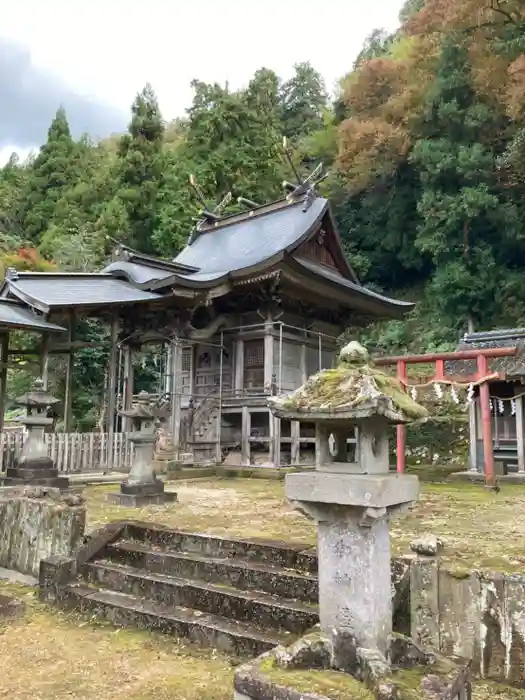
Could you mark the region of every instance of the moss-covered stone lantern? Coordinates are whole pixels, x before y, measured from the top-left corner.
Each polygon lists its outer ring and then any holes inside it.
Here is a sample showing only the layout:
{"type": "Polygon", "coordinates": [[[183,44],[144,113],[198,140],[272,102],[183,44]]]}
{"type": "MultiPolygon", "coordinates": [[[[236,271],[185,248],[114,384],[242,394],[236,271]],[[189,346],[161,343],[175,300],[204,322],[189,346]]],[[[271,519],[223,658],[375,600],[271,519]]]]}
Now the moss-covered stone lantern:
{"type": "Polygon", "coordinates": [[[136,398],[131,409],[120,411],[120,415],[131,419],[132,430],[129,437],[134,446],[134,454],[133,461],[128,478],[121,483],[120,492],[108,494],[108,500],[121,505],[140,507],[151,504],[158,504],[178,500],[175,492],[165,492],[163,482],[156,478],[153,467],[153,459],[154,445],[156,438],[156,426],[159,411],[155,403],[155,397],[145,392],[141,392],[136,398]]]}
{"type": "Polygon", "coordinates": [[[418,499],[418,480],[416,476],[389,472],[388,432],[390,425],[410,422],[427,416],[427,410],[410,399],[396,379],[380,371],[369,360],[368,351],[354,341],[341,350],[339,367],[317,373],[291,395],[269,398],[271,411],[280,418],[316,423],[316,471],[286,475],[285,490],[287,498],[298,508],[318,522],[319,599],[321,632],[332,642],[336,666],[345,667],[337,658],[347,654],[349,640],[357,647],[376,651],[386,657],[392,626],[392,608],[390,570],[389,517],[418,499]],[[355,459],[349,461],[347,439],[353,433],[358,427],[358,441],[355,459]]]}
{"type": "Polygon", "coordinates": [[[14,466],[7,469],[4,481],[5,486],[21,484],[30,484],[65,489],[69,488],[69,481],[67,477],[60,476],[53,460],[49,455],[48,448],[45,442],[45,428],[53,424],[53,418],[48,417],[48,409],[60,401],[45,390],[44,383],[41,379],[36,379],[31,390],[16,399],[15,404],[26,407],[26,415],[20,420],[27,427],[27,437],[20,453],[15,460],[14,466]]]}

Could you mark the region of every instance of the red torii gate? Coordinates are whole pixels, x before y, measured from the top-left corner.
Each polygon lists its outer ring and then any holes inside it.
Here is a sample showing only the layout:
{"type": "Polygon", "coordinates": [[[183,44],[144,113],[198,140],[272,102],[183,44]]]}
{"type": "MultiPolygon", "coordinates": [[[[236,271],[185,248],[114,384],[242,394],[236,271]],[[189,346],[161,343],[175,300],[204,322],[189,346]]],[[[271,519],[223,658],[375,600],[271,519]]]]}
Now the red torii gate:
{"type": "MultiPolygon", "coordinates": [[[[434,375],[426,381],[460,383],[464,385],[475,384],[479,385],[483,443],[485,480],[487,484],[494,484],[494,463],[492,433],[492,421],[488,380],[493,379],[505,379],[504,375],[500,373],[489,373],[488,359],[514,356],[518,353],[516,346],[507,348],[490,348],[467,351],[449,352],[374,358],[374,363],[378,366],[396,366],[396,372],[398,379],[406,386],[412,386],[407,384],[407,366],[413,364],[425,364],[434,363],[435,369],[434,375]],[[445,375],[445,361],[476,360],[477,370],[476,374],[457,377],[445,375]]],[[[398,425],[397,430],[397,471],[401,473],[405,470],[406,430],[405,425],[398,425]]]]}

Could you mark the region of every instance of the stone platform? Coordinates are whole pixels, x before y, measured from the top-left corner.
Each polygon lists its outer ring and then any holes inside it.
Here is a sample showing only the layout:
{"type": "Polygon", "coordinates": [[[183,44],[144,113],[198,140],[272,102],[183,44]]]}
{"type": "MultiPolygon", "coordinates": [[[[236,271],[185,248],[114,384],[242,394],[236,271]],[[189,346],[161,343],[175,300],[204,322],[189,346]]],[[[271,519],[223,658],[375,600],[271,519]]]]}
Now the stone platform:
{"type": "Polygon", "coordinates": [[[164,483],[158,479],[153,482],[146,484],[130,484],[126,482],[122,482],[119,493],[111,493],[107,495],[108,502],[122,506],[133,507],[142,507],[150,505],[160,505],[166,503],[176,502],[178,499],[176,492],[166,492],[164,489],[164,483]]]}
{"type": "Polygon", "coordinates": [[[18,466],[8,467],[3,482],[3,486],[17,486],[21,485],[38,486],[53,488],[57,488],[61,490],[67,490],[69,487],[69,481],[68,477],[60,476],[58,470],[53,466],[32,466],[30,467],[18,466]]]}

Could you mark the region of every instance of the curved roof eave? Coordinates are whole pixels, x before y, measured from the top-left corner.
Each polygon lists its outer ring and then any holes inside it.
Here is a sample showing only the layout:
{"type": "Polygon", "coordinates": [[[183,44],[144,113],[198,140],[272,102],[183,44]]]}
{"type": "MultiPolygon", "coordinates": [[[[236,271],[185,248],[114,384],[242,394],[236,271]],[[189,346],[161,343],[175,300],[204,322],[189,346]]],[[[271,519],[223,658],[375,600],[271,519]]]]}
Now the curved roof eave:
{"type": "Polygon", "coordinates": [[[347,295],[348,299],[347,307],[352,308],[356,307],[350,303],[350,297],[358,297],[364,301],[364,305],[361,309],[362,313],[367,313],[383,318],[401,318],[407,313],[414,308],[415,304],[411,302],[396,300],[368,289],[361,284],[357,284],[342,277],[339,278],[329,270],[323,270],[321,266],[315,263],[290,256],[286,260],[286,266],[296,280],[302,278],[308,286],[315,284],[330,288],[342,298],[347,295]]]}

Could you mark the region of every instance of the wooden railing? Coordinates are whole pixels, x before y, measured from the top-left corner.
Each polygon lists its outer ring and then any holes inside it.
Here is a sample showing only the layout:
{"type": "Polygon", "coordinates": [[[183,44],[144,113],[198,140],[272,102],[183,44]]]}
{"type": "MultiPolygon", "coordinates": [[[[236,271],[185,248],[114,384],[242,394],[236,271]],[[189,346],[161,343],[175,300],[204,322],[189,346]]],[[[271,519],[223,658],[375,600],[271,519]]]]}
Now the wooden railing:
{"type": "MultiPolygon", "coordinates": [[[[123,472],[130,470],[133,449],[129,438],[123,433],[117,433],[111,436],[98,433],[57,433],[45,435],[45,440],[48,446],[48,453],[54,460],[59,472],[66,473],[100,472],[112,471],[123,472]]],[[[2,471],[14,465],[15,457],[20,451],[26,438],[25,432],[20,431],[6,431],[0,434],[0,445],[1,465],[2,471]]]]}

